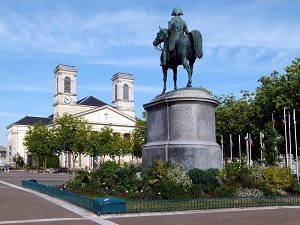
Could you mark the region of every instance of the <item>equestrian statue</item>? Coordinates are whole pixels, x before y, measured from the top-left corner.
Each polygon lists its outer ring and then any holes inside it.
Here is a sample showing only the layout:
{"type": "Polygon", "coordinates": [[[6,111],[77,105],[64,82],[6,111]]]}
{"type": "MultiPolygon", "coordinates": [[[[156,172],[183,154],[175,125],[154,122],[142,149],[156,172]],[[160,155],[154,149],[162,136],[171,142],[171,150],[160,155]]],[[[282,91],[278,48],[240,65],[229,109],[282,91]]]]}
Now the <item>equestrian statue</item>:
{"type": "Polygon", "coordinates": [[[192,87],[192,80],[193,68],[196,58],[203,58],[202,37],[201,33],[197,30],[192,30],[190,33],[185,22],[180,16],[183,15],[181,8],[175,7],[172,12],[171,16],[174,16],[169,23],[168,29],[159,27],[159,30],[155,39],[153,43],[156,49],[162,51],[161,56],[161,64],[163,73],[163,77],[164,85],[162,93],[165,93],[166,89],[167,73],[168,68],[173,70],[174,91],[177,88],[177,66],[182,65],[188,74],[188,78],[187,87],[192,87]],[[161,45],[163,42],[163,48],[161,45]]]}

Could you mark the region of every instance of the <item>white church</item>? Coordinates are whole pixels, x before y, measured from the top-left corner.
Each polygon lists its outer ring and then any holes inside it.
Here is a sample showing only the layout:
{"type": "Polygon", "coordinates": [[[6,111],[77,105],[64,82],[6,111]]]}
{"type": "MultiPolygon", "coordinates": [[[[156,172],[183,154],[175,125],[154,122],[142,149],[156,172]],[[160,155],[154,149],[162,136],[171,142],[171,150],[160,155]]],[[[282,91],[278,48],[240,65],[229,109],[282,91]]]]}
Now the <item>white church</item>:
{"type": "MultiPolygon", "coordinates": [[[[13,157],[18,154],[23,157],[26,164],[31,165],[33,159],[29,151],[23,145],[24,138],[28,129],[28,126],[41,121],[49,125],[57,116],[61,116],[65,113],[71,114],[76,117],[82,117],[91,125],[93,130],[99,130],[105,126],[110,126],[113,131],[125,136],[129,134],[134,130],[135,126],[134,93],[134,76],[131,74],[117,73],[112,76],[112,106],[92,96],[88,96],[81,99],[77,100],[76,86],[77,70],[75,66],[71,66],[59,64],[54,71],[54,78],[55,88],[54,95],[53,114],[48,117],[39,117],[27,116],[7,126],[7,145],[6,164],[13,164],[13,157]]],[[[93,168],[93,159],[88,156],[79,156],[75,163],[75,168],[93,168]]],[[[71,156],[66,152],[60,153],[60,166],[65,167],[72,168],[72,163],[71,156]]],[[[126,161],[131,161],[133,156],[126,156],[121,160],[126,161]]]]}

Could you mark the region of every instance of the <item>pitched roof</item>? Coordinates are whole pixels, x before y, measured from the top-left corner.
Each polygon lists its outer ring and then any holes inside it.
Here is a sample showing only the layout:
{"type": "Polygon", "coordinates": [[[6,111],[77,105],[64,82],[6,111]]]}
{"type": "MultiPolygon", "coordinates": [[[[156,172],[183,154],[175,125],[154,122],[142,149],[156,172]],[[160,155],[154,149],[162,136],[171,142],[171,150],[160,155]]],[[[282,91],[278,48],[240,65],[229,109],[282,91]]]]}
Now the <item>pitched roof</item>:
{"type": "Polygon", "coordinates": [[[40,121],[46,124],[47,124],[52,121],[53,118],[47,117],[49,118],[39,117],[25,116],[25,117],[14,123],[12,124],[25,125],[32,125],[40,121]]]}
{"type": "Polygon", "coordinates": [[[82,105],[95,106],[100,107],[105,105],[109,105],[108,104],[92,96],[87,96],[89,97],[86,97],[82,99],[77,102],[78,105],[82,105]]]}

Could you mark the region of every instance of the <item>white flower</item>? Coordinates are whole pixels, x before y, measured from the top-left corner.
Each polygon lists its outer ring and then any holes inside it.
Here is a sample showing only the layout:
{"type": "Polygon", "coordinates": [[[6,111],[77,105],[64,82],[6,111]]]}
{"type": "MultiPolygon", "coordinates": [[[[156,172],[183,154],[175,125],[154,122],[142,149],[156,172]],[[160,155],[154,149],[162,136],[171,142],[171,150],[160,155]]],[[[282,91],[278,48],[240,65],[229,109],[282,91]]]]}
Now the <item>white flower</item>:
{"type": "Polygon", "coordinates": [[[161,194],[159,191],[158,195],[162,195],[161,194]]]}

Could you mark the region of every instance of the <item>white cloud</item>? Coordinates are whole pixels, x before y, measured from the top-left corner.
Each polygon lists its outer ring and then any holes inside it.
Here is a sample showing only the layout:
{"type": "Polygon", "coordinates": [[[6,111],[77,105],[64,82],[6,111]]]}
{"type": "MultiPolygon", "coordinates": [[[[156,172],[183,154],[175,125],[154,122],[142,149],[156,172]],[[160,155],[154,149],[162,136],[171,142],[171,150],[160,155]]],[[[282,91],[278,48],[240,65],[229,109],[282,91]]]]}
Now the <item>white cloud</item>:
{"type": "Polygon", "coordinates": [[[0,90],[3,91],[15,91],[28,92],[32,92],[49,93],[53,93],[53,90],[48,87],[43,86],[39,86],[21,85],[10,85],[0,84],[0,90]]]}

